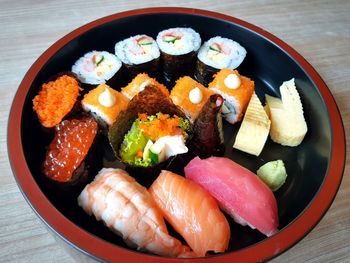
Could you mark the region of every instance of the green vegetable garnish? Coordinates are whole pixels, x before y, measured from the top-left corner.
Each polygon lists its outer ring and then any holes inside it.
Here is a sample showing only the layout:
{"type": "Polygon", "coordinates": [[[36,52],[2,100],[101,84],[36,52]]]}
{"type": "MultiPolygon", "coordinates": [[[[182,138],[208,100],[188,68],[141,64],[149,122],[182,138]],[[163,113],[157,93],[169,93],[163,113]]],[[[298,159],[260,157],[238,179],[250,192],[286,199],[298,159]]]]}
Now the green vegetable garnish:
{"type": "Polygon", "coordinates": [[[139,42],[138,44],[141,46],[151,45],[153,43],[151,42],[139,42]]]}
{"type": "Polygon", "coordinates": [[[267,184],[272,191],[275,191],[279,189],[284,183],[287,177],[286,169],[282,160],[278,160],[274,161],[271,161],[265,164],[258,169],[257,174],[259,178],[267,184]]]}
{"type": "Polygon", "coordinates": [[[209,50],[210,50],[220,53],[221,52],[220,47],[216,44],[212,44],[214,45],[209,46],[209,50]]]}
{"type": "Polygon", "coordinates": [[[156,164],[160,163],[159,162],[158,154],[153,153],[150,149],[149,152],[149,157],[152,163],[156,164]]]}
{"type": "Polygon", "coordinates": [[[177,37],[168,35],[163,37],[163,41],[167,43],[173,43],[174,45],[174,43],[177,39],[177,37]]]}
{"type": "Polygon", "coordinates": [[[103,59],[104,61],[104,56],[101,56],[97,62],[96,60],[96,65],[98,66],[101,62],[102,64],[103,59]]]}

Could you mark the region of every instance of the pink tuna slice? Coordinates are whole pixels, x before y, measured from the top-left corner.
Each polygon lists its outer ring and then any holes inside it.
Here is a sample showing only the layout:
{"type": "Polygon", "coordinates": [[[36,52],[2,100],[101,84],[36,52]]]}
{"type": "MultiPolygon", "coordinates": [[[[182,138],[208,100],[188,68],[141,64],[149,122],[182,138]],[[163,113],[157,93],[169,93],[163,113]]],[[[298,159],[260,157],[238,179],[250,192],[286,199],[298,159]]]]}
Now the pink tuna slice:
{"type": "Polygon", "coordinates": [[[223,157],[211,157],[203,160],[196,156],[185,168],[185,177],[197,183],[207,190],[218,202],[221,208],[231,216],[238,223],[245,225],[246,222],[250,227],[255,228],[267,236],[271,236],[277,232],[278,222],[278,216],[277,203],[273,193],[255,174],[231,160],[223,157]]]}

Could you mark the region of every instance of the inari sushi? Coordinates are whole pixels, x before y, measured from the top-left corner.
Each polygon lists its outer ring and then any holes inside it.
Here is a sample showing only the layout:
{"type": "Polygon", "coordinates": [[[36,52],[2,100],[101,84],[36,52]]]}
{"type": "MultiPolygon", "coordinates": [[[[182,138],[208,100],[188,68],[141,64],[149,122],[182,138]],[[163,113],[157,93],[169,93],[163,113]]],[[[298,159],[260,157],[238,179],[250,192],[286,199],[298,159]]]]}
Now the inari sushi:
{"type": "Polygon", "coordinates": [[[82,57],[78,59],[72,67],[72,72],[76,74],[79,80],[83,83],[89,85],[96,85],[108,83],[107,84],[113,86],[118,83],[122,79],[121,69],[122,63],[115,55],[105,51],[92,51],[87,53],[82,57]]]}
{"type": "Polygon", "coordinates": [[[98,126],[95,120],[90,117],[78,119],[64,120],[55,127],[55,136],[48,148],[44,162],[42,166],[42,171],[46,177],[57,183],[69,183],[82,182],[87,180],[87,171],[84,162],[92,148],[94,142],[98,131],[98,126]]]}
{"type": "Polygon", "coordinates": [[[115,46],[115,53],[118,58],[122,61],[125,67],[130,78],[134,78],[137,74],[141,73],[145,73],[149,74],[152,78],[159,78],[160,66],[160,52],[157,44],[155,40],[151,37],[143,34],[130,37],[121,41],[117,42],[115,46]]]}
{"type": "Polygon", "coordinates": [[[278,211],[276,199],[269,187],[252,172],[229,159],[224,157],[212,157],[205,159],[201,159],[198,156],[188,163],[185,169],[185,177],[200,185],[210,193],[218,202],[221,208],[225,211],[238,223],[244,225],[248,224],[251,228],[255,228],[267,236],[271,236],[277,232],[278,222],[278,211]]]}
{"type": "Polygon", "coordinates": [[[248,78],[240,75],[237,70],[232,70],[225,68],[218,72],[215,76],[214,80],[210,83],[208,88],[214,92],[220,95],[225,99],[224,104],[222,108],[222,115],[229,123],[233,124],[241,120],[251,98],[254,92],[254,82],[248,78]]]}
{"type": "Polygon", "coordinates": [[[191,28],[176,27],[164,30],[159,33],[156,40],[161,52],[161,57],[163,64],[163,71],[165,83],[169,86],[173,86],[175,80],[182,76],[188,75],[192,76],[194,70],[197,52],[201,44],[201,39],[199,34],[191,28]]]}
{"type": "Polygon", "coordinates": [[[144,90],[145,87],[149,85],[153,85],[159,88],[165,95],[169,96],[169,92],[167,88],[162,84],[156,81],[156,79],[149,77],[149,75],[145,73],[139,73],[128,85],[121,89],[121,93],[125,96],[130,100],[136,95],[140,92],[144,90]]]}
{"type": "Polygon", "coordinates": [[[188,76],[186,76],[177,80],[175,85],[171,91],[170,97],[174,103],[182,108],[190,120],[194,122],[198,115],[210,96],[215,93],[213,91],[209,90],[199,83],[188,76]]]}
{"type": "Polygon", "coordinates": [[[137,250],[145,250],[152,253],[164,256],[175,257],[179,256],[184,257],[189,257],[192,253],[187,246],[182,245],[180,241],[169,235],[162,214],[146,188],[137,183],[133,177],[123,170],[110,168],[103,168],[97,175],[92,183],[87,185],[78,198],[78,204],[84,209],[87,214],[95,216],[98,221],[101,221],[114,232],[121,236],[128,245],[137,248],[137,250]]]}
{"type": "Polygon", "coordinates": [[[108,127],[113,124],[117,117],[120,112],[121,111],[126,109],[128,103],[128,99],[124,95],[105,84],[102,84],[97,87],[85,95],[81,103],[84,110],[91,113],[96,119],[102,127],[108,127]]]}
{"type": "Polygon", "coordinates": [[[230,228],[228,223],[213,197],[199,185],[183,177],[169,171],[163,170],[159,176],[150,187],[149,191],[157,204],[165,216],[166,219],[185,240],[197,256],[202,257],[209,251],[218,253],[223,252],[227,249],[230,237],[230,228]]]}
{"type": "Polygon", "coordinates": [[[33,100],[33,109],[37,114],[39,120],[42,125],[47,128],[52,128],[63,120],[72,110],[75,106],[81,89],[79,83],[75,77],[71,74],[62,74],[52,81],[43,84],[41,89],[38,94],[33,100]]]}
{"type": "Polygon", "coordinates": [[[238,43],[230,39],[217,36],[210,39],[204,43],[198,52],[198,59],[196,64],[195,79],[204,85],[207,86],[209,82],[213,80],[213,75],[223,68],[236,69],[243,61],[246,55],[246,50],[238,43]]]}

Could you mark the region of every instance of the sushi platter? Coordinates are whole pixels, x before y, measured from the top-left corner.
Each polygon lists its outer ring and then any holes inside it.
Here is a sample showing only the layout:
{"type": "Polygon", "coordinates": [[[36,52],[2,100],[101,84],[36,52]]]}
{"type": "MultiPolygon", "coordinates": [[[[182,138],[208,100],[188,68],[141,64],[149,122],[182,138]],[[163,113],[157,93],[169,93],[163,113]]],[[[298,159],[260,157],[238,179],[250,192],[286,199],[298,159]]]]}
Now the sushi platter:
{"type": "Polygon", "coordinates": [[[324,107],[324,95],[329,93],[328,88],[310,65],[288,45],[263,30],[240,20],[219,14],[200,10],[177,9],[173,12],[166,8],[139,10],[117,14],[87,25],[67,35],[42,55],[26,76],[15,99],[22,100],[23,108],[19,132],[9,136],[21,136],[23,148],[21,155],[27,164],[25,171],[27,182],[23,184],[23,173],[15,173],[24,192],[29,188],[38,189],[36,198],[44,198],[48,201],[44,208],[34,200],[28,199],[43,220],[68,242],[96,258],[107,261],[135,259],[142,253],[151,262],[180,258],[188,260],[195,258],[210,260],[222,259],[229,261],[244,258],[248,261],[267,260],[289,248],[317,223],[328,208],[336,191],[336,180],[340,180],[339,166],[335,166],[332,149],[338,142],[333,140],[332,132],[342,122],[330,123],[328,107],[335,107],[332,100],[324,107]],[[334,186],[327,193],[319,189],[328,183],[334,186]],[[338,175],[332,179],[326,175],[330,168],[338,175]],[[319,203],[318,195],[326,196],[327,202],[319,203]],[[59,220],[68,221],[64,229],[59,226],[59,220]],[[89,240],[89,244],[80,245],[82,239],[89,240]],[[96,34],[100,41],[93,41],[96,34]]]}

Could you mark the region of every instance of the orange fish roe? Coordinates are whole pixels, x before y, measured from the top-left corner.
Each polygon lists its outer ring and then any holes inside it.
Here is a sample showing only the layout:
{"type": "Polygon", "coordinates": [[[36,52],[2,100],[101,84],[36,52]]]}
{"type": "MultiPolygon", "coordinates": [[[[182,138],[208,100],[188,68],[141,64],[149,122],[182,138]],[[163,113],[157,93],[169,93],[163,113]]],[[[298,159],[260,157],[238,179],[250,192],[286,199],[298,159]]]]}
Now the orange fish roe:
{"type": "Polygon", "coordinates": [[[97,123],[95,122],[93,118],[85,118],[80,120],[75,119],[71,120],[65,120],[55,127],[56,131],[55,137],[49,146],[43,166],[43,173],[48,177],[56,181],[62,182],[66,182],[70,180],[74,172],[85,158],[92,144],[97,133],[98,127],[97,123]]]}
{"type": "Polygon", "coordinates": [[[156,81],[156,79],[149,77],[148,74],[144,73],[140,73],[125,87],[121,89],[122,94],[128,98],[130,100],[145,88],[145,86],[149,85],[153,85],[160,89],[166,96],[169,96],[169,92],[167,88],[162,84],[156,81]]]}
{"type": "Polygon", "coordinates": [[[54,81],[51,81],[42,85],[42,88],[38,95],[33,99],[33,109],[37,114],[40,121],[43,126],[49,128],[53,127],[59,123],[72,109],[76,101],[79,94],[80,89],[78,81],[73,77],[66,75],[62,75],[54,81]]]}
{"type": "MultiPolygon", "coordinates": [[[[158,117],[149,122],[144,123],[140,123],[139,128],[144,131],[145,136],[149,138],[153,141],[155,141],[161,137],[168,136],[179,135],[183,135],[183,130],[179,127],[180,123],[180,118],[177,116],[171,117],[167,114],[158,113],[157,115],[158,117]]],[[[143,116],[144,118],[144,116],[140,114],[142,119],[143,116]]]]}

